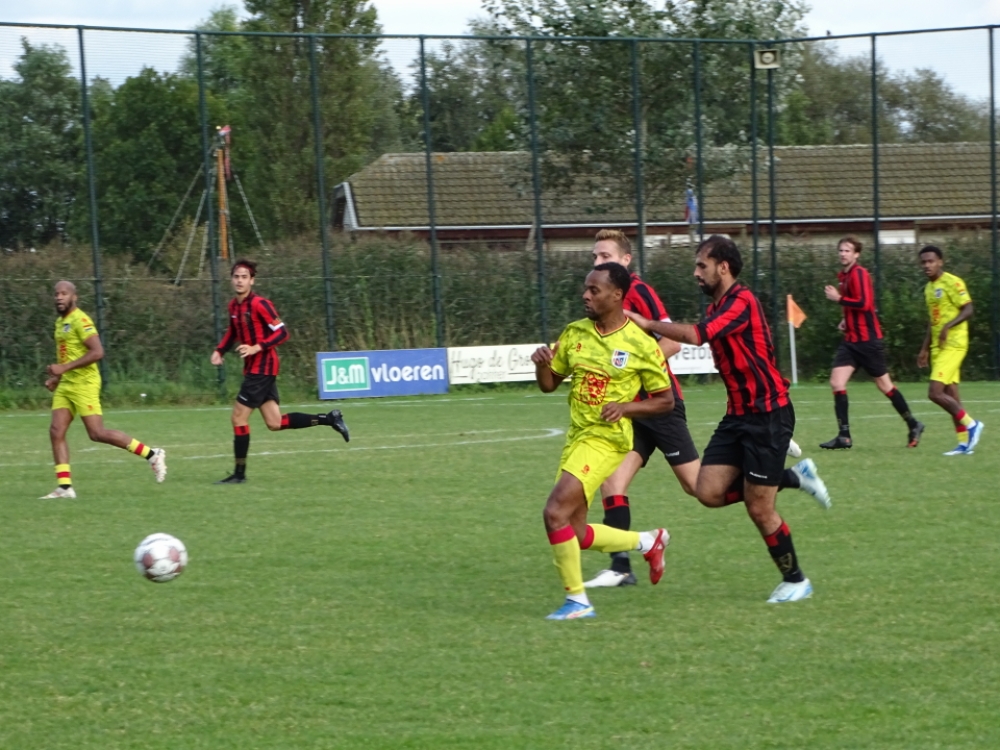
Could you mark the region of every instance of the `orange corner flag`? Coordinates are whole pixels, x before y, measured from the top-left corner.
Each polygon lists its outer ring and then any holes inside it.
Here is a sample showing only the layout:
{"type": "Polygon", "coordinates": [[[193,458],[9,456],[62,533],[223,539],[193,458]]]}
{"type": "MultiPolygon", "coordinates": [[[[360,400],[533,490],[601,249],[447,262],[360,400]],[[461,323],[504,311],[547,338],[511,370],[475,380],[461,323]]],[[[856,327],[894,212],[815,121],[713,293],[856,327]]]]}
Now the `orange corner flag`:
{"type": "Polygon", "coordinates": [[[807,315],[803,311],[794,301],[792,295],[788,294],[787,297],[787,319],[796,329],[801,327],[802,323],[807,319],[807,315]]]}

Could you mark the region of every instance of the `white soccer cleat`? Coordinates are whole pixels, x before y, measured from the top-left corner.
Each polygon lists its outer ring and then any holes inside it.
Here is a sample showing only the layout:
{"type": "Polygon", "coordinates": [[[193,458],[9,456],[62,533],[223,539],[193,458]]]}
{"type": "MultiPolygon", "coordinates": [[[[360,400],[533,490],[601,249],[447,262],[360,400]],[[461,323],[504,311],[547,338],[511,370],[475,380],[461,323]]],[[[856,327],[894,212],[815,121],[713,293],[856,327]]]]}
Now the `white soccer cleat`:
{"type": "Polygon", "coordinates": [[[795,465],[790,469],[799,478],[800,484],[799,489],[813,496],[819,505],[824,509],[830,509],[832,502],[824,481],[820,478],[815,464],[812,459],[806,458],[795,465]]]}
{"type": "Polygon", "coordinates": [[[802,449],[793,439],[789,439],[789,444],[787,450],[787,455],[792,457],[799,458],[802,454],[802,449]]]}
{"type": "Polygon", "coordinates": [[[781,603],[798,601],[812,597],[813,590],[811,583],[807,577],[801,582],[796,583],[786,582],[782,582],[774,591],[771,596],[767,601],[769,603],[781,603]]]}
{"type": "Polygon", "coordinates": [[[39,498],[40,499],[76,499],[77,497],[75,491],[72,487],[66,488],[57,487],[57,488],[48,494],[39,498]]]}
{"type": "Polygon", "coordinates": [[[637,582],[633,572],[624,573],[607,569],[601,571],[592,579],[584,583],[585,588],[617,587],[631,585],[636,585],[637,582]]]}
{"type": "Polygon", "coordinates": [[[969,439],[968,448],[968,453],[972,453],[979,441],[985,425],[980,421],[975,421],[968,429],[968,435],[969,439]]]}
{"type": "Polygon", "coordinates": [[[165,449],[154,449],[153,454],[149,457],[148,461],[158,483],[161,483],[165,480],[167,472],[167,466],[165,460],[165,449]]]}

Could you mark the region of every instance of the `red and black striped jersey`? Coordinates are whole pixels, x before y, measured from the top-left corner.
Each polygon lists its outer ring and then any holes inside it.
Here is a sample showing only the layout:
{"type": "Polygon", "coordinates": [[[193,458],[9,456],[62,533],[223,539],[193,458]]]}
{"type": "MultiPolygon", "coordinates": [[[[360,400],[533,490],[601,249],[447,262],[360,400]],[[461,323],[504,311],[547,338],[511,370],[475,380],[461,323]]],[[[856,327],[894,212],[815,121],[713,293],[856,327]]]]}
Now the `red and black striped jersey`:
{"type": "MultiPolygon", "coordinates": [[[[671,322],[670,316],[664,305],[653,288],[641,279],[638,274],[632,273],[631,277],[632,281],[630,288],[623,301],[624,308],[637,313],[650,320],[666,322],[671,322]]],[[[678,381],[670,369],[668,360],[668,374],[674,389],[675,399],[683,398],[682,390],[678,381]]],[[[653,334],[658,341],[660,336],[653,334]]],[[[639,396],[644,397],[644,391],[639,396]]]]}
{"type": "Polygon", "coordinates": [[[242,344],[261,346],[261,351],[244,359],[244,374],[279,375],[279,357],[274,347],[288,339],[287,328],[280,319],[272,302],[251,292],[244,300],[232,299],[228,304],[229,326],[217,348],[219,354],[225,354],[238,342],[242,344]]]}
{"type": "Polygon", "coordinates": [[[716,366],[726,386],[728,399],[727,414],[740,415],[769,412],[789,404],[788,383],[781,375],[776,363],[772,336],[760,302],[746,286],[736,282],[718,302],[709,305],[705,318],[695,326],[700,344],[709,342],[716,366]]]}
{"type": "Polygon", "coordinates": [[[876,311],[874,291],[870,275],[867,270],[859,265],[855,264],[847,270],[838,273],[839,287],[845,325],[844,335],[846,340],[853,343],[882,339],[882,332],[876,311]]]}

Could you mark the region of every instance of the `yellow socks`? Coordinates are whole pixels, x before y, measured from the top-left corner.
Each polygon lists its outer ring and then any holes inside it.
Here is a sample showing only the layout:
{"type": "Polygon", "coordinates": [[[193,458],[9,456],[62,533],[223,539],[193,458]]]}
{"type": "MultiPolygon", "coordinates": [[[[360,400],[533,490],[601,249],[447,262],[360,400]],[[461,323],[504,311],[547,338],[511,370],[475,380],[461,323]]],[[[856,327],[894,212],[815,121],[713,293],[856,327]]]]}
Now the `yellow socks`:
{"type": "Polygon", "coordinates": [[[584,593],[584,589],[580,555],[580,545],[575,533],[570,525],[548,534],[554,557],[554,563],[557,568],[565,590],[568,595],[580,595],[584,593]]]}
{"type": "Polygon", "coordinates": [[[130,452],[135,454],[145,459],[148,458],[153,449],[145,445],[136,439],[132,439],[126,449],[130,452]]]}
{"type": "Polygon", "coordinates": [[[71,473],[69,464],[56,464],[55,469],[58,486],[64,489],[68,488],[72,486],[71,473]]]}
{"type": "Polygon", "coordinates": [[[587,528],[582,548],[608,553],[629,551],[638,549],[640,545],[639,532],[625,531],[601,524],[590,524],[587,528]]]}

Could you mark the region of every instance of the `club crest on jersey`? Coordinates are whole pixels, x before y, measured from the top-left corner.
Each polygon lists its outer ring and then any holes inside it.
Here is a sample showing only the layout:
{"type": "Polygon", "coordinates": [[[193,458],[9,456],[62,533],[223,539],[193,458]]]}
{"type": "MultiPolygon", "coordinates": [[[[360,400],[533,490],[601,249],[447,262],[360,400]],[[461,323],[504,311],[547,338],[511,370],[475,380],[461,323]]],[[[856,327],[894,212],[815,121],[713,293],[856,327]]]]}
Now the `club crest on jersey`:
{"type": "Polygon", "coordinates": [[[62,332],[66,333],[70,332],[71,328],[71,326],[69,323],[65,323],[62,328],[62,332]]]}
{"type": "Polygon", "coordinates": [[[612,356],[612,365],[618,369],[625,367],[629,357],[629,353],[621,350],[614,350],[612,356]]]}
{"type": "Polygon", "coordinates": [[[934,296],[939,299],[943,297],[943,290],[939,288],[934,290],[934,296]]]}

